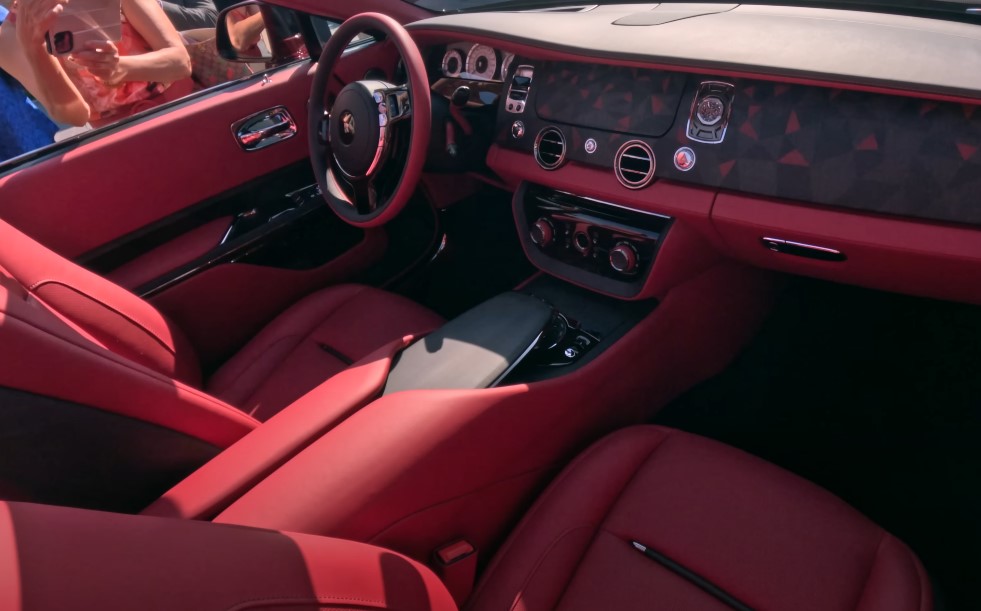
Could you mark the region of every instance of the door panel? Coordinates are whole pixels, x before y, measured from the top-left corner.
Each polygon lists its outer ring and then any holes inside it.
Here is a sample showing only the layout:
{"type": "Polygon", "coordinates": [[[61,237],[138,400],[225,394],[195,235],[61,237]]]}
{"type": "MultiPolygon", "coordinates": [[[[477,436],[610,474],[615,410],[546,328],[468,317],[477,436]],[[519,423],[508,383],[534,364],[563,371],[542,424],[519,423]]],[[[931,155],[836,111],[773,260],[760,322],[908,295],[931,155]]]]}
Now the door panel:
{"type": "MultiPolygon", "coordinates": [[[[73,259],[138,230],[272,172],[307,158],[307,102],[313,68],[305,61],[195,99],[78,144],[73,148],[19,167],[0,177],[0,217],[64,256],[73,259]],[[298,136],[257,151],[244,151],[232,135],[231,126],[242,119],[277,106],[286,107],[296,124],[298,136]]],[[[332,86],[338,91],[349,81],[362,78],[369,69],[378,68],[390,75],[397,60],[390,44],[373,44],[345,55],[332,86]]]]}
{"type": "Polygon", "coordinates": [[[295,119],[300,134],[306,134],[306,99],[309,93],[309,65],[299,64],[268,75],[268,83],[258,78],[192,101],[83,143],[56,156],[45,158],[0,178],[0,216],[65,257],[73,258],[271,171],[303,159],[307,153],[305,137],[299,136],[256,152],[244,152],[232,137],[231,123],[278,104],[287,107],[295,119]]]}
{"type": "MultiPolygon", "coordinates": [[[[233,352],[268,320],[306,294],[326,285],[347,281],[368,268],[383,255],[387,241],[384,229],[366,233],[348,226],[327,213],[319,196],[298,198],[289,195],[314,183],[307,160],[307,100],[314,66],[303,62],[236,84],[128,124],[18,168],[0,177],[0,216],[67,258],[76,260],[145,297],[187,331],[207,368],[233,352]],[[296,136],[260,150],[244,151],[232,134],[232,124],[273,107],[285,107],[296,124],[296,136]],[[309,235],[313,227],[321,228],[323,235],[309,235]]],[[[331,88],[336,91],[373,68],[391,75],[397,58],[391,45],[382,43],[351,50],[342,60],[331,88]]]]}

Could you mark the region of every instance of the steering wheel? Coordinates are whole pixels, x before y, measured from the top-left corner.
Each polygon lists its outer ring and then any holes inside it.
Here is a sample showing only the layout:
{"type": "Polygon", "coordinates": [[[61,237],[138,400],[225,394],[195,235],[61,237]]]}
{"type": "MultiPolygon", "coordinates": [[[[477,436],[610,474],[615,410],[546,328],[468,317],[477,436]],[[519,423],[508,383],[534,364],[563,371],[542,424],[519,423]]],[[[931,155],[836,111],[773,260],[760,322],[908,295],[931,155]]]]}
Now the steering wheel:
{"type": "Polygon", "coordinates": [[[381,225],[392,219],[405,207],[414,191],[422,171],[429,142],[432,112],[427,73],[420,51],[406,30],[394,19],[378,13],[363,13],[345,20],[329,39],[320,56],[313,80],[308,108],[308,139],[312,166],[326,203],[343,220],[355,226],[372,227],[381,225]],[[356,80],[344,86],[331,105],[327,98],[328,86],[338,60],[355,36],[364,31],[380,31],[392,41],[401,55],[408,78],[405,86],[378,80],[356,80]],[[407,147],[404,140],[406,130],[409,138],[407,147]]]}

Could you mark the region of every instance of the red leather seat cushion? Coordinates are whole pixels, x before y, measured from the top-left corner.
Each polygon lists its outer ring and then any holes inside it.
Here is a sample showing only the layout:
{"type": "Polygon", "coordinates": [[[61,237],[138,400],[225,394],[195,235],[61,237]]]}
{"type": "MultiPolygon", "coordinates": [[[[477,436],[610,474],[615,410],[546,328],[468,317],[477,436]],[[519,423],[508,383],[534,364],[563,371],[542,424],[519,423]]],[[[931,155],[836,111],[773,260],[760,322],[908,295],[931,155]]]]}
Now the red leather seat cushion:
{"type": "Polygon", "coordinates": [[[551,609],[731,609],[726,604],[631,547],[633,539],[649,546],[702,577],[753,609],[792,609],[796,611],[877,610],[903,611],[932,609],[932,595],[926,574],[914,554],[902,543],[830,493],[768,463],[711,440],[660,427],[638,427],[618,432],[597,444],[565,470],[531,510],[488,569],[468,608],[475,610],[506,609],[528,611],[551,609]]]}
{"type": "Polygon", "coordinates": [[[339,285],[310,295],[279,316],[212,376],[207,385],[208,392],[245,411],[260,420],[265,420],[329,378],[385,344],[408,335],[423,335],[442,325],[443,319],[424,307],[398,295],[361,285],[339,285]]]}
{"type": "Polygon", "coordinates": [[[456,606],[436,576],[423,566],[399,554],[365,544],[308,535],[218,525],[206,522],[160,519],[33,504],[0,502],[0,609],[46,611],[70,609],[121,611],[140,609],[203,611],[351,611],[356,610],[455,611],[456,606]]]}

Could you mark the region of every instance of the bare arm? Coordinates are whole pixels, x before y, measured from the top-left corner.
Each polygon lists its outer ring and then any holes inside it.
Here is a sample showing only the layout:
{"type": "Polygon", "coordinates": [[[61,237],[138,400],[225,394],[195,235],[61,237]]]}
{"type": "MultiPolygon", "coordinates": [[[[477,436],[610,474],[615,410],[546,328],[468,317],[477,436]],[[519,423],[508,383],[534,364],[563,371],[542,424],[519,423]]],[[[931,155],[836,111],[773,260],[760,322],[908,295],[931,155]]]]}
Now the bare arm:
{"type": "Polygon", "coordinates": [[[87,49],[74,54],[73,59],[110,85],[126,81],[149,81],[169,84],[192,75],[190,59],[178,32],[170,22],[156,0],[122,0],[122,10],[130,24],[146,41],[152,50],[148,53],[120,57],[114,45],[109,42],[90,44],[87,49]]]}
{"type": "Polygon", "coordinates": [[[228,29],[230,41],[235,49],[241,53],[243,53],[253,47],[258,43],[265,28],[264,16],[260,13],[256,13],[241,20],[229,25],[228,29]]]}
{"type": "Polygon", "coordinates": [[[0,68],[9,73],[23,85],[27,91],[39,101],[54,121],[75,125],[84,125],[90,117],[90,108],[62,68],[57,59],[48,54],[44,42],[44,34],[63,9],[62,3],[58,0],[24,0],[19,7],[16,24],[7,19],[0,28],[0,68]]]}

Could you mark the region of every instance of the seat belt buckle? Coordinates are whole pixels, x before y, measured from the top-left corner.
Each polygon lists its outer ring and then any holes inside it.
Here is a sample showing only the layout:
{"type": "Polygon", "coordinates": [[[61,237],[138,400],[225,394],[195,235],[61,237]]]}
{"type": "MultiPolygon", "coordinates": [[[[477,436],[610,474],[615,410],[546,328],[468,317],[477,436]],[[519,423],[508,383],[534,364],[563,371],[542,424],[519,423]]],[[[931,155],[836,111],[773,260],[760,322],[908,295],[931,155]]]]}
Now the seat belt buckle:
{"type": "Polygon", "coordinates": [[[470,595],[473,589],[477,565],[477,550],[472,544],[463,539],[458,539],[437,548],[433,553],[433,560],[434,570],[440,578],[452,596],[457,605],[461,607],[470,595]]]}

